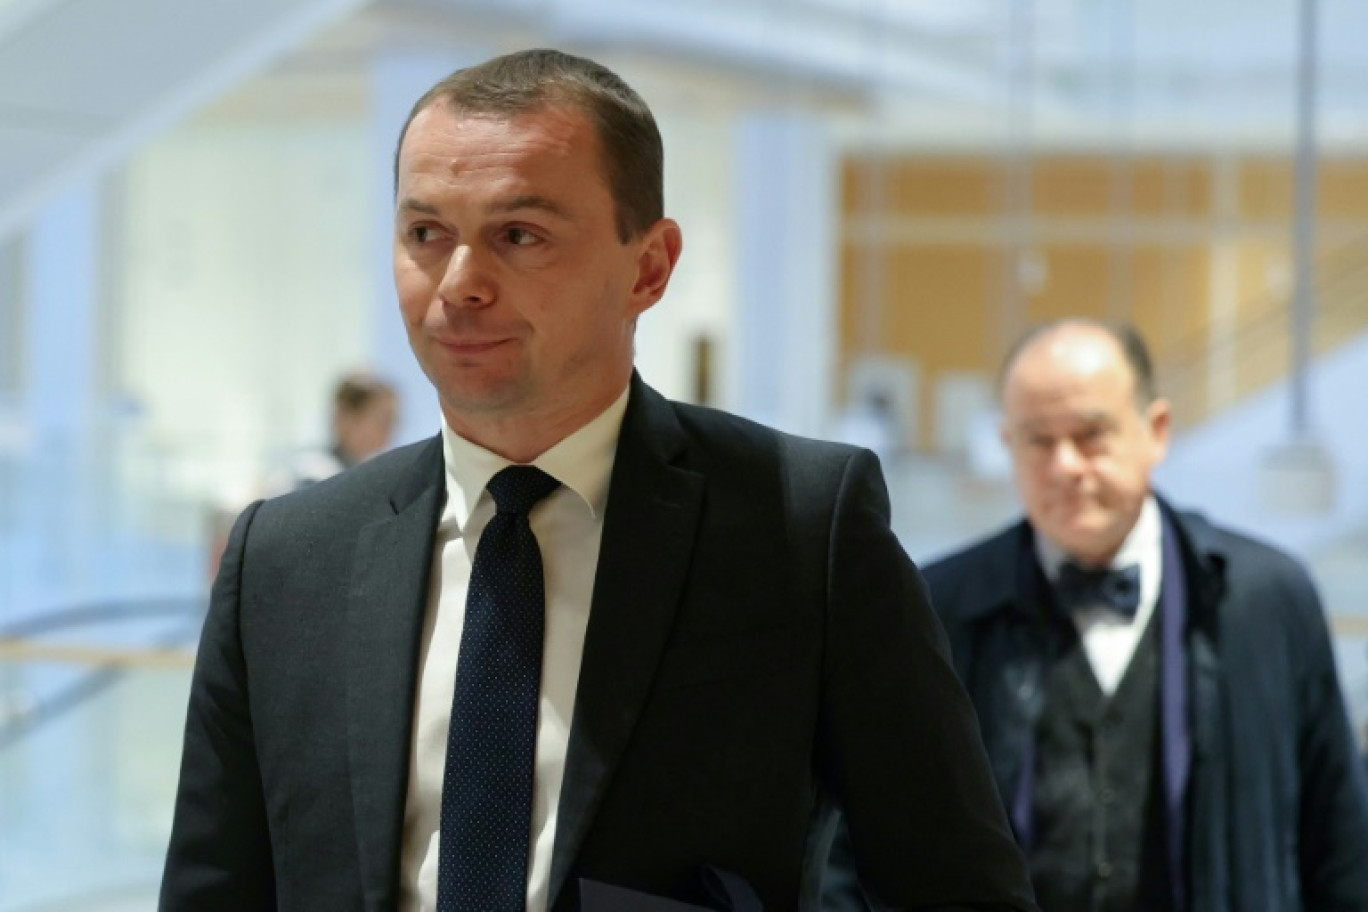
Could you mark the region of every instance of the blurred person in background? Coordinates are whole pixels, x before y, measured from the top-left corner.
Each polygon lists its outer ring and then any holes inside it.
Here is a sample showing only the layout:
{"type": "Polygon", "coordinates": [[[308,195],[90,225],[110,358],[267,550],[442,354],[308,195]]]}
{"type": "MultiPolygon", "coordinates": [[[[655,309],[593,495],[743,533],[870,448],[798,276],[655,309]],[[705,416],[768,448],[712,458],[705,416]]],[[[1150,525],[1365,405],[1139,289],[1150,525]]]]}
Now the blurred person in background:
{"type": "Polygon", "coordinates": [[[292,455],[285,466],[272,472],[255,492],[226,496],[208,509],[208,578],[211,582],[216,577],[232,526],[237,516],[254,495],[273,496],[304,488],[356,465],[389,448],[398,415],[398,399],[396,391],[389,383],[365,371],[353,371],[342,376],[334,385],[330,418],[330,442],[327,446],[304,449],[292,455]]]}
{"type": "MultiPolygon", "coordinates": [[[[919,575],[890,529],[887,492],[874,455],[858,448],[798,439],[717,411],[666,401],[633,371],[635,322],[663,296],[682,248],[680,226],[663,215],[662,142],[650,110],[632,89],[598,63],[552,51],[527,51],[454,73],[416,103],[397,150],[394,272],[409,343],[441,400],[441,432],[305,489],[250,506],[235,525],[212,597],[192,684],[178,797],[160,902],[166,912],[257,909],[572,910],[624,889],[729,907],[749,898],[776,912],[814,903],[833,803],[843,804],[869,890],[890,908],[1032,910],[1028,873],[998,799],[966,694],[956,678],[919,575]]],[[[641,896],[610,908],[653,908],[641,896]]]]}
{"type": "Polygon", "coordinates": [[[273,493],[302,488],[356,465],[389,448],[398,416],[398,398],[393,386],[378,377],[363,371],[355,371],[340,377],[333,390],[331,420],[331,440],[328,446],[302,451],[291,460],[286,476],[268,486],[273,493]]]}
{"type": "Polygon", "coordinates": [[[1129,328],[1075,318],[1046,325],[1026,334],[1008,355],[1001,376],[1002,430],[1026,514],[1024,521],[924,568],[935,608],[947,629],[956,667],[974,702],[997,783],[1028,861],[1039,903],[1049,912],[1368,910],[1368,790],[1337,676],[1327,625],[1316,589],[1304,568],[1288,555],[1167,503],[1152,487],[1150,476],[1165,454],[1170,432],[1170,406],[1156,394],[1150,358],[1139,335],[1129,328]]]}
{"type": "Polygon", "coordinates": [[[888,466],[894,463],[903,449],[902,433],[893,401],[889,394],[881,390],[872,390],[865,393],[847,404],[838,414],[832,429],[832,439],[868,449],[878,457],[882,466],[888,466]]]}

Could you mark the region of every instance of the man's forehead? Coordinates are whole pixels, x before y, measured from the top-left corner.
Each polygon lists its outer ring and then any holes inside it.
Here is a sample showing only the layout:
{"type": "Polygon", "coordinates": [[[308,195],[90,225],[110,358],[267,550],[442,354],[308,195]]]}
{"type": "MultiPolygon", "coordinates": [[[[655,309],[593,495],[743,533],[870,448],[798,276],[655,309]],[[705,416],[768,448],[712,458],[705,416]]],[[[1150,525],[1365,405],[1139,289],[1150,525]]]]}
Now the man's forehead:
{"type": "Polygon", "coordinates": [[[1023,358],[1008,376],[1003,392],[1003,408],[1008,415],[1029,416],[1035,415],[1068,416],[1111,414],[1129,406],[1132,399],[1132,380],[1124,365],[1119,367],[1113,362],[1094,362],[1052,358],[1048,356],[1036,359],[1023,358]]]}
{"type": "Polygon", "coordinates": [[[401,146],[401,155],[415,136],[425,139],[458,139],[474,134],[488,135],[492,138],[512,138],[533,133],[548,146],[575,146],[595,140],[596,134],[588,116],[576,106],[549,102],[519,111],[502,112],[463,108],[448,100],[438,99],[416,113],[405,132],[401,146]]]}
{"type": "Polygon", "coordinates": [[[1028,343],[1019,355],[1018,361],[1026,363],[1045,363],[1081,373],[1092,373],[1124,366],[1126,359],[1119,343],[1111,334],[1100,328],[1087,325],[1064,325],[1048,332],[1028,343]]]}
{"type": "Polygon", "coordinates": [[[1022,430],[1039,430],[1101,427],[1113,425],[1117,420],[1117,415],[1110,409],[1095,407],[1085,407],[1071,408],[1061,402],[1060,407],[1031,411],[1009,412],[1007,416],[1009,422],[1022,430]]]}
{"type": "Polygon", "coordinates": [[[1010,398],[1015,391],[1025,391],[1037,395],[1064,395],[1076,389],[1084,390],[1102,388],[1129,393],[1134,382],[1130,366],[1117,342],[1102,331],[1066,330],[1051,333],[1028,344],[1015,358],[1004,379],[1004,398],[1010,398]]]}
{"type": "Polygon", "coordinates": [[[500,184],[523,183],[528,185],[508,192],[531,193],[547,179],[564,180],[567,173],[583,176],[585,165],[592,167],[596,180],[606,186],[599,164],[597,134],[587,119],[573,110],[548,107],[535,109],[510,117],[492,114],[432,111],[440,102],[420,112],[408,129],[397,160],[396,187],[402,197],[404,186],[411,181],[442,182],[479,172],[482,182],[488,183],[497,176],[500,184]],[[432,121],[419,120],[431,112],[432,121]]]}

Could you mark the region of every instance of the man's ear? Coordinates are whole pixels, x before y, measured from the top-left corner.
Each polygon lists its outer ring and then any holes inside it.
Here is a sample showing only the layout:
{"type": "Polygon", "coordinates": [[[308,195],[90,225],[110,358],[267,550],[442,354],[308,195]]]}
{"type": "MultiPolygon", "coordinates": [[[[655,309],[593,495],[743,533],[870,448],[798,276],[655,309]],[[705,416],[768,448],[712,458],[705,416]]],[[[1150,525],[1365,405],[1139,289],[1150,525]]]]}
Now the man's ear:
{"type": "Polygon", "coordinates": [[[1152,438],[1157,448],[1157,455],[1161,458],[1166,453],[1170,434],[1172,418],[1171,407],[1168,401],[1161,397],[1154,400],[1146,407],[1144,416],[1152,438]]]}
{"type": "Polygon", "coordinates": [[[682,250],[682,233],[678,224],[672,219],[662,218],[649,228],[640,242],[641,246],[638,258],[638,276],[632,290],[632,309],[635,316],[652,307],[664,294],[682,250]]]}

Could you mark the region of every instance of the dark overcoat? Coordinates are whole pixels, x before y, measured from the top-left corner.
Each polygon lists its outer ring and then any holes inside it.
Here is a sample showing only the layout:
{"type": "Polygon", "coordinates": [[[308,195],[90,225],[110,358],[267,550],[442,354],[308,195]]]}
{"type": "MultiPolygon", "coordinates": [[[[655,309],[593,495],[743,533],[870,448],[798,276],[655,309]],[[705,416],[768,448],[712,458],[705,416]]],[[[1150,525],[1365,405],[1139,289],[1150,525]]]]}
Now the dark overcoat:
{"type": "MultiPolygon", "coordinates": [[[[1339,685],[1329,633],[1318,593],[1303,566],[1279,550],[1214,525],[1195,513],[1179,513],[1160,499],[1167,527],[1176,531],[1186,584],[1185,663],[1191,755],[1181,842],[1191,912],[1298,912],[1302,910],[1368,910],[1368,789],[1339,685]]],[[[1023,749],[1041,711],[1040,688],[1047,652],[1046,607],[1026,594],[1048,592],[1039,579],[1031,526],[1024,521],[924,568],[935,608],[949,636],[955,665],[973,700],[1000,793],[1012,800],[1021,773],[1023,749]]]]}

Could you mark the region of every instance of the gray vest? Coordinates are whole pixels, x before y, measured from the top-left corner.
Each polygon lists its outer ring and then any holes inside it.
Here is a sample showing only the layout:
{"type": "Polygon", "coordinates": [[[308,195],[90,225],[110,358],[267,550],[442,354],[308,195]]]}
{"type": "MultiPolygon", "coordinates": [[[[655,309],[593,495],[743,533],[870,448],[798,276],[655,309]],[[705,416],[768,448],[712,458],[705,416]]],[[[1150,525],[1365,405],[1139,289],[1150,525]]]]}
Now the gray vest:
{"type": "Polygon", "coordinates": [[[1036,771],[1033,795],[1035,832],[1029,862],[1039,904],[1046,912],[1132,912],[1166,907],[1166,900],[1158,703],[1158,625],[1153,617],[1118,687],[1110,698],[1103,694],[1077,635],[1044,678],[1045,708],[1036,730],[1036,771]]]}

